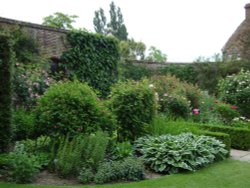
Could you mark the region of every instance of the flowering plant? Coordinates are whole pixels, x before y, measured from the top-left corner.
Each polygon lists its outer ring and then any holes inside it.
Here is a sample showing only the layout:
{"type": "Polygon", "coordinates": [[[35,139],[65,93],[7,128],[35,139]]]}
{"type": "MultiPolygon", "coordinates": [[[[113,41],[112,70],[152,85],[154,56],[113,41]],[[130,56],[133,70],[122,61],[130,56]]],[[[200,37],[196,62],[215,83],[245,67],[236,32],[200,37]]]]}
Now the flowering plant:
{"type": "Polygon", "coordinates": [[[250,117],[250,112],[249,114],[250,108],[250,71],[247,71],[241,70],[239,74],[236,75],[232,75],[228,76],[220,81],[218,86],[219,88],[219,96],[222,100],[238,107],[240,112],[246,117],[250,117]]]}

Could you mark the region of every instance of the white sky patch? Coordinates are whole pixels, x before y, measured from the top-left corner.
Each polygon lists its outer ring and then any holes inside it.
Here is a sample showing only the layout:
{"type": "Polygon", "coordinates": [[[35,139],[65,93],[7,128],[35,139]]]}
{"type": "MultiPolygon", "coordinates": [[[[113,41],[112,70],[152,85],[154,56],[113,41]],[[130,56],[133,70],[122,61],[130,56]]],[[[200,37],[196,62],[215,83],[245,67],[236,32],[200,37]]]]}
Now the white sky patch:
{"type": "MultiPolygon", "coordinates": [[[[186,62],[195,60],[198,56],[211,56],[215,53],[220,53],[223,46],[228,39],[245,17],[245,12],[244,8],[245,4],[250,3],[250,0],[159,0],[114,0],[116,6],[120,7],[123,15],[125,24],[129,33],[129,37],[133,37],[135,40],[144,42],[148,47],[155,46],[168,56],[168,61],[186,62]]],[[[105,14],[109,19],[109,5],[112,0],[0,0],[0,16],[3,17],[41,24],[43,17],[50,15],[56,12],[62,12],[67,14],[80,16],[74,26],[78,28],[85,28],[94,32],[93,23],[94,11],[101,7],[105,10],[105,14]]]]}

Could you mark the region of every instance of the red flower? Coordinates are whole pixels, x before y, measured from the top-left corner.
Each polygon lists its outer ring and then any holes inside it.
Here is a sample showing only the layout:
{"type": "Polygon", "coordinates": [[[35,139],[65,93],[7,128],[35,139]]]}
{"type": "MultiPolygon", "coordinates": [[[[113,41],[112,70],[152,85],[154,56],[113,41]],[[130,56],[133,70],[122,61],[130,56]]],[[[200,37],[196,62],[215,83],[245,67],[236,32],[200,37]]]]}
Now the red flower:
{"type": "Polygon", "coordinates": [[[235,110],[239,107],[233,105],[230,107],[230,108],[234,110],[235,110]]]}
{"type": "Polygon", "coordinates": [[[199,109],[193,109],[193,114],[195,115],[199,115],[199,109]]]}

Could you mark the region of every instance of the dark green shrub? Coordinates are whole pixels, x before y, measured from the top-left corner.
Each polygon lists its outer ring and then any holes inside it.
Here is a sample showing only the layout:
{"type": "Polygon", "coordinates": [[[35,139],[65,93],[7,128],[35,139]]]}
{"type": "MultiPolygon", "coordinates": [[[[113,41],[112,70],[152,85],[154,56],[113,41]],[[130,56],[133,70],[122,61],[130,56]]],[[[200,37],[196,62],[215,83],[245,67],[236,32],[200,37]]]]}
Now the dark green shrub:
{"type": "Polygon", "coordinates": [[[225,148],[228,152],[228,157],[230,156],[231,144],[231,139],[229,134],[218,132],[202,131],[200,131],[200,134],[203,135],[213,137],[225,144],[226,147],[225,148]]]}
{"type": "Polygon", "coordinates": [[[140,155],[141,155],[144,162],[151,169],[157,172],[173,174],[171,173],[177,173],[185,170],[194,171],[198,169],[216,161],[221,160],[225,158],[227,154],[224,144],[214,138],[205,136],[197,136],[190,133],[184,133],[176,136],[168,135],[164,135],[157,137],[142,137],[135,141],[135,152],[140,155]]]}
{"type": "Polygon", "coordinates": [[[57,152],[55,166],[56,171],[58,172],[60,176],[65,177],[73,176],[77,176],[80,171],[83,167],[89,169],[96,170],[100,162],[102,162],[105,156],[106,149],[108,144],[108,138],[106,134],[102,132],[97,132],[96,134],[92,134],[88,136],[87,135],[83,136],[75,136],[71,141],[68,136],[64,139],[62,138],[57,152]]]}
{"type": "Polygon", "coordinates": [[[84,183],[89,183],[93,182],[94,178],[94,174],[92,170],[88,168],[82,168],[78,177],[78,179],[80,182],[86,184],[84,183]]]}
{"type": "Polygon", "coordinates": [[[108,162],[101,164],[97,170],[97,172],[95,175],[94,182],[99,184],[122,180],[135,181],[141,180],[145,178],[144,168],[142,162],[138,159],[128,157],[130,158],[127,158],[122,161],[114,161],[108,162]]]}
{"type": "Polygon", "coordinates": [[[152,76],[153,76],[155,71],[151,69],[146,67],[143,63],[140,65],[134,65],[134,64],[129,62],[125,62],[120,64],[121,74],[121,79],[124,80],[130,79],[131,80],[140,80],[144,78],[148,78],[152,76]]]}
{"type": "Polygon", "coordinates": [[[121,82],[115,85],[112,90],[110,97],[111,103],[111,107],[115,115],[117,116],[117,120],[119,125],[118,134],[118,139],[121,141],[129,140],[133,140],[141,136],[145,133],[145,128],[152,120],[155,114],[156,109],[154,92],[149,86],[147,81],[138,82],[132,81],[126,82],[121,82]]]}
{"type": "Polygon", "coordinates": [[[169,74],[174,76],[182,81],[185,81],[189,83],[193,83],[193,84],[197,83],[197,73],[195,69],[193,64],[189,64],[191,65],[171,65],[163,67],[160,71],[162,75],[169,75],[169,74]]]}
{"type": "Polygon", "coordinates": [[[18,183],[25,183],[32,182],[34,179],[37,173],[39,172],[40,166],[38,162],[36,157],[33,155],[28,154],[25,150],[23,144],[17,144],[14,150],[14,151],[9,154],[8,162],[9,166],[9,172],[11,180],[18,183]]]}
{"type": "Polygon", "coordinates": [[[220,132],[225,133],[230,135],[231,140],[231,144],[232,148],[244,150],[248,150],[250,147],[250,130],[246,128],[238,128],[226,126],[216,126],[204,125],[203,128],[210,131],[216,132],[220,132]]]}
{"type": "Polygon", "coordinates": [[[249,88],[250,82],[250,72],[241,70],[239,74],[235,75],[228,76],[224,79],[219,82],[219,97],[224,101],[237,106],[240,113],[247,117],[250,117],[250,86],[249,88]]]}
{"type": "Polygon", "coordinates": [[[118,77],[118,62],[120,58],[118,47],[118,42],[115,38],[102,36],[102,35],[88,33],[83,31],[74,31],[68,33],[67,39],[71,47],[63,53],[62,58],[69,73],[70,79],[75,77],[79,80],[86,82],[92,87],[100,91],[103,96],[106,96],[109,92],[110,86],[116,82],[118,77]]]}
{"type": "Polygon", "coordinates": [[[214,109],[215,113],[219,114],[219,118],[226,124],[227,124],[231,123],[233,119],[240,116],[239,112],[235,109],[232,109],[232,106],[228,104],[223,103],[219,103],[217,104],[216,104],[214,109]]]}
{"type": "Polygon", "coordinates": [[[12,135],[11,120],[12,98],[12,84],[13,70],[14,54],[12,50],[12,41],[10,36],[9,35],[1,34],[0,32],[0,131],[0,153],[7,151],[11,140],[12,135]]]}
{"type": "Polygon", "coordinates": [[[33,113],[25,110],[26,109],[20,108],[13,112],[12,118],[12,122],[14,131],[14,140],[23,140],[28,138],[32,138],[34,135],[34,125],[35,117],[33,113]]]}
{"type": "Polygon", "coordinates": [[[58,83],[50,87],[47,91],[41,98],[38,103],[36,111],[36,117],[37,125],[36,129],[39,134],[53,135],[58,134],[62,134],[64,135],[69,134],[73,135],[79,133],[87,133],[94,132],[99,129],[109,132],[113,130],[115,126],[115,122],[113,116],[103,104],[98,100],[96,95],[92,89],[87,85],[76,81],[72,82],[58,83]]]}

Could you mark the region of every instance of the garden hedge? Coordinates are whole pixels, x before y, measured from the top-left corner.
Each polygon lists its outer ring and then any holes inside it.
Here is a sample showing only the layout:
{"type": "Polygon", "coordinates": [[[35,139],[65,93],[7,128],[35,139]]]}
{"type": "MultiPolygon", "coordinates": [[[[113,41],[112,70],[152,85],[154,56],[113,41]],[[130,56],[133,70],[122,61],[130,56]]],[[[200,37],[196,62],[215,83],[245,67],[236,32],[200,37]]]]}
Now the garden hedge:
{"type": "Polygon", "coordinates": [[[12,49],[12,43],[11,36],[4,34],[0,34],[0,131],[0,153],[1,153],[7,150],[11,139],[12,134],[11,121],[11,114],[12,94],[12,70],[14,58],[14,55],[12,49]]]}
{"type": "Polygon", "coordinates": [[[99,90],[103,97],[108,95],[110,86],[116,82],[118,78],[118,64],[120,57],[118,45],[118,41],[112,37],[107,37],[97,34],[92,34],[87,32],[81,31],[73,31],[68,33],[67,39],[71,47],[63,53],[62,57],[62,61],[65,62],[65,67],[68,73],[70,78],[76,78],[79,80],[86,82],[95,89],[99,90]]]}
{"type": "Polygon", "coordinates": [[[230,135],[231,139],[231,144],[232,148],[244,150],[246,150],[250,149],[250,130],[245,128],[239,128],[224,126],[217,126],[205,125],[202,127],[206,130],[214,132],[220,132],[225,133],[230,135]]]}

